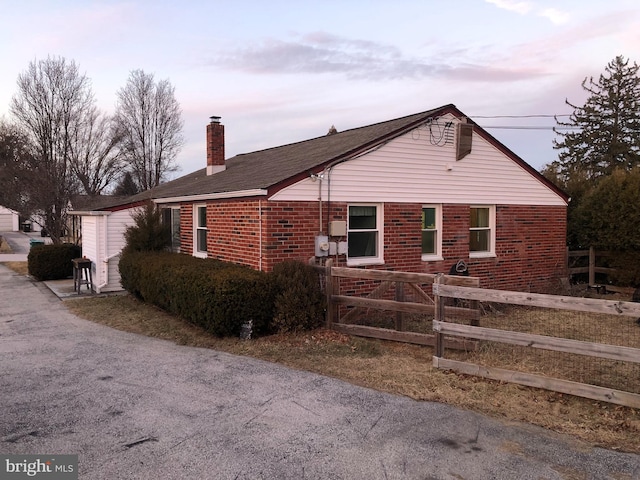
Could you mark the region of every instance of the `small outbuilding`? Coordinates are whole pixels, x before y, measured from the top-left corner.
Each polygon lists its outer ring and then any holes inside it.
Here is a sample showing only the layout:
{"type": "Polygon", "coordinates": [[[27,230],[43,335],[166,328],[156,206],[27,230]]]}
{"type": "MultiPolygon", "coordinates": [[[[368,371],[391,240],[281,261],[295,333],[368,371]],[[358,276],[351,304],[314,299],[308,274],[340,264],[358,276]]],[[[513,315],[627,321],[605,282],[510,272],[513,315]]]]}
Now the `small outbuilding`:
{"type": "Polygon", "coordinates": [[[124,208],[120,207],[105,208],[102,206],[121,202],[121,198],[109,196],[99,196],[74,202],[83,208],[71,211],[74,229],[78,231],[76,240],[81,246],[83,256],[91,260],[92,277],[94,285],[94,290],[98,293],[102,293],[122,290],[118,265],[120,255],[125,244],[124,234],[127,227],[133,224],[132,216],[135,211],[135,207],[124,208]]]}
{"type": "Polygon", "coordinates": [[[13,210],[3,206],[0,206],[0,232],[12,232],[19,231],[19,213],[13,210]]]}

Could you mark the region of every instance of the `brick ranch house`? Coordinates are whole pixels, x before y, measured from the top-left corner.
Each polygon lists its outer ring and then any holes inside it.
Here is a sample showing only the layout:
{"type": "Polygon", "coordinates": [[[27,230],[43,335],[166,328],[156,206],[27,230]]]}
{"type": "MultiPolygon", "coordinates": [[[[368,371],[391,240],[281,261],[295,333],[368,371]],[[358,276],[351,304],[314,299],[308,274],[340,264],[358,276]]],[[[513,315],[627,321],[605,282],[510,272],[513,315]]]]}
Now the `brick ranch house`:
{"type": "MultiPolygon", "coordinates": [[[[164,219],[172,225],[173,249],[184,254],[239,263],[267,272],[284,259],[334,258],[335,265],[427,273],[448,272],[460,259],[465,261],[471,275],[480,277],[482,287],[537,292],[549,291],[565,273],[567,195],[451,104],[429,111],[303,141],[225,159],[224,127],[216,116],[207,127],[207,167],[98,211],[81,212],[83,227],[95,223],[98,229],[82,236],[98,243],[88,249],[100,265],[100,236],[108,237],[109,221],[91,222],[97,218],[112,216],[121,220],[113,229],[122,235],[122,221],[129,221],[132,208],[150,197],[163,211],[164,219]]],[[[122,240],[110,239],[115,250],[122,248],[122,240]]],[[[118,279],[112,272],[111,285],[118,279]]]]}

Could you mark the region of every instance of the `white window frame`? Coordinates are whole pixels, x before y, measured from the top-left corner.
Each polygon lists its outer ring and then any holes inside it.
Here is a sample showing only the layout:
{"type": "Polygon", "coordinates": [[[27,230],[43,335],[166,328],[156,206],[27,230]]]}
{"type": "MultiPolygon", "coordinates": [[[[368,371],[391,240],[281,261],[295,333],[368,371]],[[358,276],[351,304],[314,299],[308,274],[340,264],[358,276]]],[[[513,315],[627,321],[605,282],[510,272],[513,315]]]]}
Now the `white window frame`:
{"type": "Polygon", "coordinates": [[[376,207],[376,226],[375,230],[377,234],[376,252],[376,256],[358,257],[349,257],[347,253],[347,266],[375,265],[384,264],[384,219],[383,204],[375,203],[353,203],[347,205],[347,245],[349,240],[349,233],[352,232],[364,231],[362,230],[352,230],[349,224],[350,212],[351,207],[376,207]]]}
{"type": "MultiPolygon", "coordinates": [[[[435,246],[436,250],[435,253],[431,254],[422,253],[420,258],[424,261],[438,261],[443,260],[442,253],[442,206],[438,204],[423,204],[421,210],[421,217],[422,215],[422,209],[429,208],[435,209],[435,229],[433,229],[436,233],[436,239],[435,246]]],[[[421,228],[421,232],[426,230],[421,228]]]]}
{"type": "Polygon", "coordinates": [[[206,251],[202,251],[198,249],[198,232],[202,230],[206,232],[209,230],[206,224],[204,228],[199,225],[199,208],[205,208],[205,216],[206,214],[206,204],[194,204],[193,207],[193,255],[197,257],[203,258],[207,258],[208,252],[206,251]]]}
{"type": "Polygon", "coordinates": [[[469,241],[469,258],[480,258],[495,257],[496,229],[496,210],[495,205],[470,205],[469,216],[470,217],[472,208],[484,208],[489,210],[489,226],[480,228],[470,228],[469,232],[476,230],[489,230],[489,250],[485,251],[471,251],[471,246],[469,241]]]}

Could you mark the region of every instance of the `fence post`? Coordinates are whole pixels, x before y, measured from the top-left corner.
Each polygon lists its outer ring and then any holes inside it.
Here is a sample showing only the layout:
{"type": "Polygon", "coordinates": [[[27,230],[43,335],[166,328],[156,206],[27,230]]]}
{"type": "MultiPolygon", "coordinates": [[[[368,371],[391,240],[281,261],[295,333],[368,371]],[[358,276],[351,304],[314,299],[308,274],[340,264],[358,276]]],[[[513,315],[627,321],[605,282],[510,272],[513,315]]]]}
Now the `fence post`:
{"type": "Polygon", "coordinates": [[[595,273],[596,259],[595,250],[593,246],[592,245],[589,249],[589,274],[588,285],[590,286],[594,286],[595,284],[595,273]]]}
{"type": "MultiPolygon", "coordinates": [[[[395,284],[395,301],[400,302],[404,302],[404,282],[396,281],[395,284]]],[[[403,331],[404,329],[403,313],[401,311],[397,311],[396,313],[395,326],[396,331],[403,331]]]]}
{"type": "Polygon", "coordinates": [[[325,279],[326,301],[327,310],[326,317],[326,328],[331,329],[335,319],[334,305],[332,301],[332,297],[334,293],[334,280],[332,276],[332,269],[333,261],[330,257],[325,264],[325,279]]]}
{"type": "MultiPolygon", "coordinates": [[[[434,285],[435,289],[434,296],[435,310],[434,319],[438,321],[444,321],[445,318],[444,313],[444,298],[437,293],[438,285],[443,284],[444,275],[440,272],[434,280],[434,285]]],[[[435,357],[443,357],[444,353],[444,340],[443,335],[438,328],[435,332],[435,357]]]]}

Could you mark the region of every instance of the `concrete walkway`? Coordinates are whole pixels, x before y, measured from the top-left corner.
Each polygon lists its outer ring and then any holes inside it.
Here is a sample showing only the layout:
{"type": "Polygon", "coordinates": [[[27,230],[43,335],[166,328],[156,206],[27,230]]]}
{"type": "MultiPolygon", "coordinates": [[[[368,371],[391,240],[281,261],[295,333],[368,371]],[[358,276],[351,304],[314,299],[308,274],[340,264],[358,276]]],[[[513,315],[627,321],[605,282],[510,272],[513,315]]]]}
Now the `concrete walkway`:
{"type": "Polygon", "coordinates": [[[79,454],[79,479],[443,479],[640,479],[640,456],[600,449],[535,427],[498,421],[442,404],[416,401],[355,386],[341,381],[252,359],[205,349],[186,347],[97,325],[74,316],[46,286],[18,275],[0,264],[0,452],[6,454],[79,454]]]}

